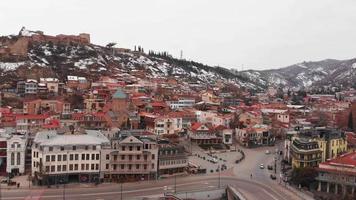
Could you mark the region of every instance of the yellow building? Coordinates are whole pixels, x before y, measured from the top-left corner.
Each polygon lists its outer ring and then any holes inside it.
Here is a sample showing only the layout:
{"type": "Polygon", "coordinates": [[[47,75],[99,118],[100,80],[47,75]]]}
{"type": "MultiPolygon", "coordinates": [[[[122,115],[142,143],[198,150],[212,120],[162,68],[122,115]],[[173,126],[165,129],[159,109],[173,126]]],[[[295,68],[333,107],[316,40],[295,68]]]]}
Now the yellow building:
{"type": "Polygon", "coordinates": [[[291,146],[290,150],[292,161],[292,168],[305,167],[317,167],[320,162],[324,162],[330,159],[335,158],[343,153],[347,152],[347,142],[344,136],[343,132],[335,130],[327,129],[318,129],[305,132],[301,132],[299,135],[292,138],[291,146]]]}

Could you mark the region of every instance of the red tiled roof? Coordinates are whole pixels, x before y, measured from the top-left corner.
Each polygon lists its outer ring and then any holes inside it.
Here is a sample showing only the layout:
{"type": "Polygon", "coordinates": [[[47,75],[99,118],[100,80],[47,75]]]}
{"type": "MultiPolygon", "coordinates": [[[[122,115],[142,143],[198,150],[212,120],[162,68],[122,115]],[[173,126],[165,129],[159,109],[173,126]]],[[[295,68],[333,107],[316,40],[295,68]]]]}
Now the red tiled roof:
{"type": "Polygon", "coordinates": [[[40,115],[42,114],[38,115],[34,114],[30,114],[28,115],[16,115],[16,119],[45,119],[49,117],[49,116],[44,114],[40,115]]]}
{"type": "Polygon", "coordinates": [[[153,107],[167,107],[167,104],[164,102],[152,102],[151,105],[153,107]]]}
{"type": "Polygon", "coordinates": [[[191,126],[192,131],[193,130],[197,130],[200,126],[201,128],[202,124],[198,122],[194,122],[191,126]]]}
{"type": "Polygon", "coordinates": [[[356,152],[350,152],[352,153],[347,153],[340,156],[334,159],[332,159],[322,163],[320,164],[329,165],[349,165],[355,167],[356,167],[356,152]]]}

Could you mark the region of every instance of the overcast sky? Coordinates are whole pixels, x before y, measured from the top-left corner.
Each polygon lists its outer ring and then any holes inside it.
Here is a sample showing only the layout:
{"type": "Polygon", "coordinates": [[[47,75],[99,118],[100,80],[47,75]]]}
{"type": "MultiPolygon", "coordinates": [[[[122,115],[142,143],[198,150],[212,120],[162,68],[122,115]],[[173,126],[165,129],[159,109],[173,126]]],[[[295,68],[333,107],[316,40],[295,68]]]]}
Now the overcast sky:
{"type": "Polygon", "coordinates": [[[183,57],[208,64],[240,69],[243,64],[245,69],[264,69],[280,67],[304,61],[319,60],[328,58],[343,59],[356,57],[356,0],[210,0],[57,0],[2,0],[0,6],[0,35],[17,34],[22,25],[31,30],[41,30],[48,34],[77,34],[83,32],[90,33],[92,42],[98,44],[104,45],[110,42],[117,42],[120,47],[133,49],[133,45],[141,45],[146,51],[150,49],[169,52],[179,58],[179,52],[183,49],[183,57]]]}

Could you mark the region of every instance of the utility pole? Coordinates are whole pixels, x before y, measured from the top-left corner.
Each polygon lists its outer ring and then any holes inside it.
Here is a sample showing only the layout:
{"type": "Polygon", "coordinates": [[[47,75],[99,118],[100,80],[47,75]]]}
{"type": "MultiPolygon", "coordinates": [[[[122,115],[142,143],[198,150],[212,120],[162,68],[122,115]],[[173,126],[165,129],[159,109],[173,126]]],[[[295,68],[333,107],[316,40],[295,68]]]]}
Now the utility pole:
{"type": "Polygon", "coordinates": [[[218,188],[220,188],[221,184],[221,176],[220,169],[221,171],[220,166],[219,164],[218,166],[218,170],[219,174],[218,179],[218,188]]]}
{"type": "Polygon", "coordinates": [[[120,194],[120,200],[124,199],[123,198],[123,183],[121,183],[120,190],[121,191],[120,194]]]}
{"type": "Polygon", "coordinates": [[[176,193],[176,174],[174,177],[174,193],[176,193]]]}
{"type": "Polygon", "coordinates": [[[65,182],[63,185],[63,200],[65,200],[65,182]]]}

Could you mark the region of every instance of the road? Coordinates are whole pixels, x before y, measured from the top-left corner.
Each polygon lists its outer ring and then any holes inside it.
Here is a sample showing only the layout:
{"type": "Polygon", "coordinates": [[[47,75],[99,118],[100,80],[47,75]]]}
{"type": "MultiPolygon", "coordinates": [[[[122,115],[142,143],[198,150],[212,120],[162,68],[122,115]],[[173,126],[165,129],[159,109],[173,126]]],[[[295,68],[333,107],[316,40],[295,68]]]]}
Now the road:
{"type": "MultiPolygon", "coordinates": [[[[151,196],[160,195],[165,192],[173,192],[175,187],[177,192],[183,191],[186,192],[197,190],[204,190],[218,188],[219,184],[219,177],[218,173],[198,176],[177,177],[175,182],[174,178],[152,181],[145,181],[137,183],[127,183],[123,184],[123,191],[121,192],[121,184],[102,184],[98,186],[80,187],[67,187],[64,191],[61,185],[59,188],[21,189],[1,191],[1,200],[14,200],[18,199],[35,200],[54,200],[58,199],[75,200],[87,199],[100,200],[116,200],[121,199],[121,194],[124,199],[140,199],[151,196]],[[173,186],[176,181],[176,187],[173,186]]],[[[263,152],[268,149],[272,152],[277,147],[263,147],[258,149],[244,149],[246,157],[245,160],[226,171],[223,171],[220,175],[220,187],[230,185],[238,189],[247,199],[256,200],[262,199],[267,200],[301,199],[296,195],[278,184],[278,180],[271,180],[269,177],[270,172],[266,169],[259,169],[259,164],[262,163],[266,166],[273,161],[274,155],[267,155],[263,152]],[[250,174],[254,174],[251,180],[250,174]]]]}

